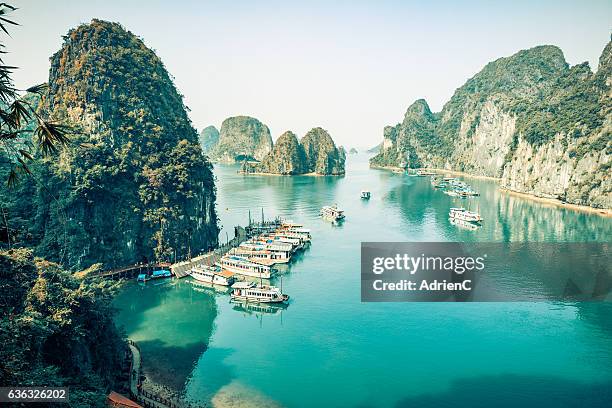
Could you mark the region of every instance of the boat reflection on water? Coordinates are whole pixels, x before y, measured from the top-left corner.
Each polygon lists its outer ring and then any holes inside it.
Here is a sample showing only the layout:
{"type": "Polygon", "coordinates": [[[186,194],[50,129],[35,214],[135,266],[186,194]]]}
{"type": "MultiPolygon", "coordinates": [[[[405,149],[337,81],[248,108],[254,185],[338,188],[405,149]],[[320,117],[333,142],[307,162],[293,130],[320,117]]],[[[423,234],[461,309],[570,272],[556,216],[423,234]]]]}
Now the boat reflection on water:
{"type": "Polygon", "coordinates": [[[257,303],[241,301],[234,300],[230,300],[233,310],[240,311],[250,314],[256,314],[260,313],[269,314],[277,314],[281,312],[286,309],[289,305],[286,303],[257,303]]]}
{"type": "Polygon", "coordinates": [[[194,290],[204,292],[213,292],[223,294],[227,294],[231,292],[231,287],[227,286],[212,284],[213,283],[199,281],[192,278],[186,281],[192,285],[194,290]]]}
{"type": "Polygon", "coordinates": [[[450,224],[463,229],[470,230],[474,231],[479,229],[483,226],[480,224],[474,223],[456,218],[449,218],[450,224]]]}

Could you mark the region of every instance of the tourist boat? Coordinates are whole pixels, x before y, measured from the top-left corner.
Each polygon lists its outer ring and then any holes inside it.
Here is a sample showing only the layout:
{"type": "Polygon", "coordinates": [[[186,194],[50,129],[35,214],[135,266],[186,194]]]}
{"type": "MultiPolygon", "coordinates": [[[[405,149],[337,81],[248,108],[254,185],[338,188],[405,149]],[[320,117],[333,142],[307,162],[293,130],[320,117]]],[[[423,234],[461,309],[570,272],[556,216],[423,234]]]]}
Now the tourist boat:
{"type": "Polygon", "coordinates": [[[333,206],[324,206],[320,211],[320,215],[324,218],[329,219],[335,222],[337,222],[341,221],[345,219],[345,216],[344,211],[339,209],[335,203],[333,206]]]}
{"type": "Polygon", "coordinates": [[[163,270],[159,270],[153,271],[153,273],[151,275],[151,279],[155,279],[168,278],[172,276],[172,274],[170,270],[169,270],[161,269],[163,270]]]}
{"type": "Polygon", "coordinates": [[[366,190],[362,190],[360,195],[361,199],[369,200],[371,197],[371,192],[366,190]]]}
{"type": "Polygon", "coordinates": [[[210,283],[218,285],[227,286],[231,286],[236,280],[233,273],[228,271],[224,271],[218,266],[199,265],[191,268],[189,275],[195,279],[202,282],[210,283]]]}
{"type": "Polygon", "coordinates": [[[137,280],[139,282],[146,282],[150,280],[151,279],[149,275],[145,273],[138,275],[137,280]]]}
{"type": "Polygon", "coordinates": [[[304,243],[300,238],[295,238],[279,235],[267,234],[263,234],[256,238],[256,240],[263,243],[272,244],[287,244],[291,245],[291,252],[294,252],[304,247],[304,243]]]}
{"type": "Polygon", "coordinates": [[[229,251],[229,253],[232,255],[242,256],[248,258],[251,262],[261,263],[269,265],[279,263],[288,263],[290,259],[289,253],[284,252],[274,252],[261,247],[258,249],[251,248],[244,246],[240,246],[229,251]]]}
{"type": "Polygon", "coordinates": [[[222,270],[228,271],[236,274],[258,278],[267,279],[271,278],[271,270],[270,266],[264,265],[250,261],[248,258],[242,256],[232,255],[226,255],[221,258],[220,263],[222,270]]]}
{"type": "Polygon", "coordinates": [[[459,192],[458,194],[455,190],[447,190],[443,192],[445,193],[443,194],[449,195],[447,196],[457,197],[459,196],[459,192]]]}
{"type": "Polygon", "coordinates": [[[449,217],[452,219],[456,219],[468,222],[475,223],[479,223],[483,221],[483,220],[480,214],[476,212],[469,211],[463,208],[451,208],[449,212],[449,217]]]}
{"type": "Polygon", "coordinates": [[[453,225],[464,229],[473,230],[471,231],[477,230],[482,227],[481,226],[481,225],[477,223],[470,222],[455,218],[451,218],[449,219],[452,226],[453,225]]]}
{"type": "Polygon", "coordinates": [[[260,303],[283,303],[288,301],[289,297],[288,295],[282,293],[279,288],[272,286],[257,284],[253,282],[243,281],[245,282],[238,282],[233,284],[232,287],[231,299],[237,301],[242,301],[260,303]]]}
{"type": "Polygon", "coordinates": [[[422,169],[418,169],[416,173],[418,177],[419,176],[423,177],[427,176],[431,176],[436,175],[436,173],[428,170],[422,169]]]}

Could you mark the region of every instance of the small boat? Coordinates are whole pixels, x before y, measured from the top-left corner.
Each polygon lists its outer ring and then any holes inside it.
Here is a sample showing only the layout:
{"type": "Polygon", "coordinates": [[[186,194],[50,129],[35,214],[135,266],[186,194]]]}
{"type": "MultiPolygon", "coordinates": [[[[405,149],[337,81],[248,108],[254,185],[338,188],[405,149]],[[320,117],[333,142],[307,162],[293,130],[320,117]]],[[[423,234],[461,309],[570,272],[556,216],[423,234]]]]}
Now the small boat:
{"type": "Polygon", "coordinates": [[[464,221],[472,223],[481,223],[483,220],[480,214],[476,212],[469,211],[463,208],[451,208],[449,212],[449,216],[451,219],[455,219],[464,221]]]}
{"type": "Polygon", "coordinates": [[[224,271],[218,266],[213,266],[202,265],[191,268],[189,275],[195,279],[199,281],[218,285],[227,286],[231,286],[236,280],[233,273],[228,271],[224,271]]]}
{"type": "Polygon", "coordinates": [[[148,274],[144,273],[145,274],[139,274],[137,278],[137,281],[140,282],[146,282],[150,280],[151,278],[148,274]]]}
{"type": "Polygon", "coordinates": [[[405,174],[405,170],[401,169],[394,169],[392,172],[396,174],[405,174]]]}
{"type": "Polygon", "coordinates": [[[270,266],[257,263],[250,261],[247,257],[232,255],[226,255],[221,258],[220,263],[222,270],[228,271],[236,274],[258,278],[269,279],[272,275],[270,266]]]}
{"type": "Polygon", "coordinates": [[[369,200],[371,197],[371,192],[367,190],[362,190],[360,195],[361,199],[369,200]]]}
{"type": "Polygon", "coordinates": [[[231,299],[237,301],[242,301],[260,303],[283,303],[289,300],[289,296],[282,293],[279,288],[272,286],[257,284],[253,282],[243,281],[245,282],[237,282],[232,285],[231,299]]]}
{"type": "Polygon", "coordinates": [[[459,195],[460,194],[453,190],[445,190],[444,193],[445,194],[452,197],[458,197],[459,195]]]}
{"type": "Polygon", "coordinates": [[[457,227],[474,231],[477,230],[482,227],[479,223],[475,223],[466,221],[459,219],[453,218],[449,218],[451,225],[457,226],[457,227]]]}
{"type": "Polygon", "coordinates": [[[320,211],[320,216],[327,219],[337,222],[341,221],[345,219],[345,215],[343,210],[339,209],[335,203],[333,206],[324,206],[320,211]]]}
{"type": "Polygon", "coordinates": [[[151,279],[157,279],[168,278],[172,276],[172,274],[170,270],[160,269],[162,270],[157,270],[152,272],[151,279]]]}

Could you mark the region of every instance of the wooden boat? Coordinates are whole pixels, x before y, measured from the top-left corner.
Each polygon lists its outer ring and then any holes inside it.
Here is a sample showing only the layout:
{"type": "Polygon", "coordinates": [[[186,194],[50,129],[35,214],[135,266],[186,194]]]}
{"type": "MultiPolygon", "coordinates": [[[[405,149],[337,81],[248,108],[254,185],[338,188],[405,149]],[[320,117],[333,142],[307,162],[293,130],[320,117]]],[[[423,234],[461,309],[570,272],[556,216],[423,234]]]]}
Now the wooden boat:
{"type": "Polygon", "coordinates": [[[250,261],[248,258],[242,256],[230,255],[226,255],[221,258],[220,263],[222,269],[237,274],[257,278],[268,279],[271,277],[272,273],[270,266],[264,265],[250,261]]]}
{"type": "Polygon", "coordinates": [[[337,222],[341,221],[345,219],[345,215],[343,210],[339,209],[335,203],[333,206],[324,206],[320,211],[320,216],[327,219],[337,222]]]}
{"type": "Polygon", "coordinates": [[[236,280],[234,274],[228,271],[224,271],[218,266],[213,266],[201,265],[191,268],[189,275],[199,281],[218,285],[227,286],[231,286],[236,280]]]}
{"type": "Polygon", "coordinates": [[[288,295],[282,293],[280,289],[274,286],[263,285],[245,281],[243,282],[238,282],[233,284],[232,287],[231,299],[237,301],[242,301],[258,303],[283,303],[288,301],[289,297],[288,295]]]}
{"type": "Polygon", "coordinates": [[[483,220],[480,214],[476,212],[469,211],[463,208],[451,208],[449,212],[449,216],[451,219],[455,219],[464,221],[472,223],[481,223],[483,220]]]}

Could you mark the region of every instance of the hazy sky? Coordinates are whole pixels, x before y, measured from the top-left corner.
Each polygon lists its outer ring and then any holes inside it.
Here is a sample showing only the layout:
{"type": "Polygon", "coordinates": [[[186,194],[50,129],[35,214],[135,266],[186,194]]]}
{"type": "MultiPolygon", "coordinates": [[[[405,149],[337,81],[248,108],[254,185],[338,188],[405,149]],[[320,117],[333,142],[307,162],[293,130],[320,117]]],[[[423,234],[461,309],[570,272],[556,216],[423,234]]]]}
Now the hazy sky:
{"type": "Polygon", "coordinates": [[[418,98],[425,98],[433,110],[438,111],[456,89],[491,60],[540,44],[553,44],[561,47],[570,65],[588,60],[594,69],[612,30],[612,1],[394,1],[290,2],[222,1],[48,0],[18,0],[11,3],[20,8],[13,16],[22,26],[13,29],[6,44],[10,53],[6,58],[7,64],[21,67],[14,77],[18,86],[24,87],[46,81],[48,77],[48,59],[61,45],[62,37],[70,28],[97,18],[116,21],[143,39],[162,59],[191,110],[190,117],[198,131],[210,124],[219,127],[224,118],[242,114],[256,117],[269,126],[274,139],[288,129],[301,136],[313,126],[321,126],[329,131],[339,145],[369,147],[381,141],[383,126],[400,122],[408,105],[418,98]]]}

